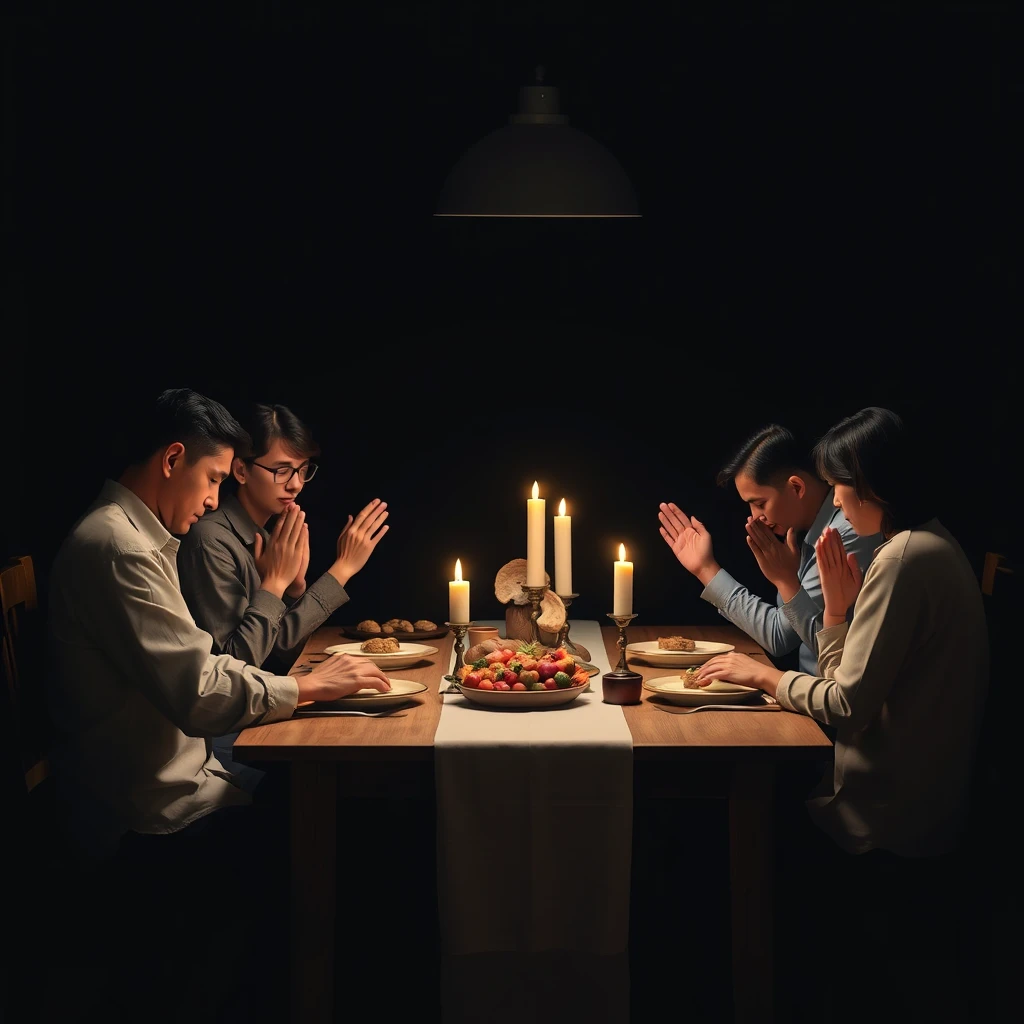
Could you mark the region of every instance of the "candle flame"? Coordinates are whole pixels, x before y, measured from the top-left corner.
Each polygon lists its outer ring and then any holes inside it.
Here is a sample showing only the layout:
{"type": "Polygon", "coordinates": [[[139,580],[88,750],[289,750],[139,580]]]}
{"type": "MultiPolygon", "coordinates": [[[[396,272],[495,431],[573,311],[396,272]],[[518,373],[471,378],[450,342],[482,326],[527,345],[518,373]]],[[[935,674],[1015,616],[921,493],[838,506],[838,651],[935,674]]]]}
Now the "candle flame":
{"type": "Polygon", "coordinates": [[[461,560],[457,558],[455,565],[455,569],[454,582],[462,582],[462,575],[461,560]]]}
{"type": "Polygon", "coordinates": [[[624,562],[626,558],[624,544],[619,544],[619,560],[624,562]]]}
{"type": "Polygon", "coordinates": [[[566,516],[566,506],[564,498],[560,500],[559,509],[559,516],[566,516]]]}
{"type": "Polygon", "coordinates": [[[539,489],[538,482],[534,480],[532,491],[532,495],[533,499],[539,499],[539,489]]]}

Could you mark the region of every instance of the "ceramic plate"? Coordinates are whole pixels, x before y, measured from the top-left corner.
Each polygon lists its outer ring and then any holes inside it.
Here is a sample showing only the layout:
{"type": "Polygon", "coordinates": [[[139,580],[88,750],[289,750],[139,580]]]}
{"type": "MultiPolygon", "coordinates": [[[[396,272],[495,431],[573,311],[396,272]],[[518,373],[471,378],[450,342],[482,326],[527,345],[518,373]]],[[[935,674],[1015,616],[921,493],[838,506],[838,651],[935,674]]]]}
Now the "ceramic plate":
{"type": "Polygon", "coordinates": [[[415,630],[411,633],[407,632],[390,634],[378,633],[373,633],[358,629],[354,626],[345,626],[341,627],[342,634],[354,639],[363,640],[374,637],[391,636],[400,641],[417,641],[426,639],[439,638],[447,634],[450,629],[446,626],[440,625],[437,629],[428,631],[422,630],[415,630]]]}
{"type": "Polygon", "coordinates": [[[734,645],[699,640],[695,640],[695,650],[691,652],[679,651],[668,651],[659,649],[657,640],[626,644],[627,657],[636,657],[653,664],[668,667],[685,667],[702,664],[715,655],[731,652],[735,649],[734,645]]]}
{"type": "Polygon", "coordinates": [[[301,703],[294,714],[314,714],[319,711],[332,710],[371,710],[409,702],[412,695],[426,691],[428,687],[425,683],[394,678],[390,678],[391,690],[385,693],[371,688],[362,689],[346,697],[331,701],[310,701],[301,703]]]}
{"type": "Polygon", "coordinates": [[[466,699],[475,704],[506,710],[533,709],[568,704],[577,698],[588,687],[574,686],[562,689],[544,690],[506,691],[484,690],[455,684],[466,699]]]}
{"type": "Polygon", "coordinates": [[[347,654],[367,658],[386,671],[408,667],[431,656],[438,654],[438,648],[421,644],[400,642],[398,653],[369,653],[361,650],[361,643],[352,643],[330,646],[324,649],[327,654],[347,654]]]}
{"type": "Polygon", "coordinates": [[[657,696],[673,704],[688,706],[694,706],[704,704],[717,704],[740,703],[750,700],[762,692],[758,689],[720,681],[713,682],[699,689],[687,689],[681,675],[654,677],[643,684],[644,689],[657,696]]]}

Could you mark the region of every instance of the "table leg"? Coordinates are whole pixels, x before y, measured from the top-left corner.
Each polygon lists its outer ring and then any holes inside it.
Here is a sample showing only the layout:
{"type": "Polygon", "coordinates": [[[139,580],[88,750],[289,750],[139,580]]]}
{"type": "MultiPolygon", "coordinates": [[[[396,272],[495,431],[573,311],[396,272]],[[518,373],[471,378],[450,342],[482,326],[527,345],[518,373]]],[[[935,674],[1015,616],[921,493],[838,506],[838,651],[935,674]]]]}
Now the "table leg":
{"type": "Polygon", "coordinates": [[[774,926],[773,919],[774,873],[773,807],[774,789],[774,767],[769,764],[740,763],[734,768],[729,803],[733,999],[735,1024],[771,1024],[774,1018],[774,926]]]}
{"type": "Polygon", "coordinates": [[[336,872],[336,767],[332,764],[296,761],[291,764],[291,1021],[295,1024],[331,1024],[334,1019],[336,872]]]}

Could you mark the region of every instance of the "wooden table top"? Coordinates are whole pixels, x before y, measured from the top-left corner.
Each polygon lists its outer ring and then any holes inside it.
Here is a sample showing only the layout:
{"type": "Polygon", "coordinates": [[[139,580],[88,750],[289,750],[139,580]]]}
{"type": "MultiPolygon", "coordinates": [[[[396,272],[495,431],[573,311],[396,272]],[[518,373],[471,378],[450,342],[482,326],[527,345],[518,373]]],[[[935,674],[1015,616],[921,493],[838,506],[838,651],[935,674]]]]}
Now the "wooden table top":
{"type": "MultiPolygon", "coordinates": [[[[705,712],[689,715],[666,713],[649,700],[650,692],[645,690],[640,704],[622,706],[633,739],[634,757],[640,759],[665,757],[711,759],[720,756],[779,760],[820,759],[829,755],[833,744],[815,721],[809,717],[785,711],[779,713],[705,712]]],[[[706,626],[630,626],[627,636],[629,644],[656,640],[659,636],[680,635],[699,640],[732,644],[739,651],[771,663],[764,651],[742,631],[729,624],[706,626]]],[[[646,680],[659,676],[679,674],[680,669],[660,667],[632,658],[627,655],[627,666],[646,680]]],[[[613,667],[618,663],[617,628],[609,624],[601,629],[609,662],[613,667]]]]}
{"type": "MultiPolygon", "coordinates": [[[[450,671],[454,639],[452,634],[427,642],[439,652],[414,666],[396,671],[396,677],[425,683],[428,687],[404,713],[378,719],[357,717],[306,717],[247,728],[236,739],[233,752],[240,760],[275,761],[432,761],[434,740],[443,704],[443,676],[450,671]]],[[[693,759],[796,760],[829,756],[832,743],[815,721],[804,716],[788,712],[765,714],[734,712],[704,712],[692,715],[668,714],[649,702],[647,690],[641,704],[622,707],[633,741],[636,759],[693,759]]],[[[662,635],[682,635],[697,639],[735,644],[736,650],[767,658],[756,643],[734,626],[724,624],[709,626],[631,626],[628,632],[629,643],[653,640],[662,635]]],[[[338,626],[320,627],[308,640],[294,667],[299,667],[331,645],[349,641],[338,626]]],[[[601,626],[610,666],[616,666],[619,656],[615,626],[601,626]]],[[[628,666],[646,679],[674,671],[628,659],[628,666]]]]}

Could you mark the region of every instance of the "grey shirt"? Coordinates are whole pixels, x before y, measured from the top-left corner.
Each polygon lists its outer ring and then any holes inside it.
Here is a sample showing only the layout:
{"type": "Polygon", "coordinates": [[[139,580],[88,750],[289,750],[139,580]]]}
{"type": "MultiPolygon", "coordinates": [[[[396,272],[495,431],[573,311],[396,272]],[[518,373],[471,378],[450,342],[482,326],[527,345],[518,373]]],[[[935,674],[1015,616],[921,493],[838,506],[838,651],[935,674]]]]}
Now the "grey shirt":
{"type": "Polygon", "coordinates": [[[788,603],[778,594],[773,605],[741,585],[723,569],[712,578],[700,596],[716,607],[723,616],[746,633],[771,655],[780,656],[799,648],[798,663],[801,671],[815,673],[818,665],[818,631],[822,628],[824,605],[815,553],[815,543],[828,525],[840,533],[847,552],[854,553],[862,572],[870,565],[875,549],[884,541],[880,533],[861,538],[857,535],[839,508],[833,505],[834,489],[829,489],[813,523],[800,542],[799,590],[788,603]]]}
{"type": "Polygon", "coordinates": [[[48,697],[59,740],[54,755],[57,782],[69,800],[72,833],[85,851],[98,856],[112,852],[120,836],[130,829],[144,833],[172,832],[223,806],[248,803],[250,799],[211,751],[212,738],[235,729],[290,718],[298,701],[298,684],[294,678],[277,676],[225,654],[212,654],[212,637],[196,625],[179,589],[176,560],[179,544],[137,494],[109,479],[95,502],[71,530],[58,551],[49,576],[48,651],[50,661],[48,697]]]}
{"type": "Polygon", "coordinates": [[[268,665],[283,672],[290,669],[308,636],[349,599],[345,590],[328,572],[321,576],[294,602],[285,602],[262,588],[253,552],[256,533],[260,531],[266,546],[270,533],[256,524],[234,494],[223,494],[218,509],[206,513],[182,538],[177,560],[182,592],[197,624],[213,636],[215,650],[257,665],[268,665]]]}
{"type": "Polygon", "coordinates": [[[855,854],[877,847],[910,857],[949,852],[965,824],[976,745],[989,684],[989,647],[986,618],[978,581],[961,547],[936,519],[919,528],[902,532],[882,544],[864,578],[853,620],[820,631],[820,668],[813,673],[785,672],[776,691],[780,704],[836,728],[834,768],[822,791],[808,803],[812,817],[840,846],[855,854]]]}

